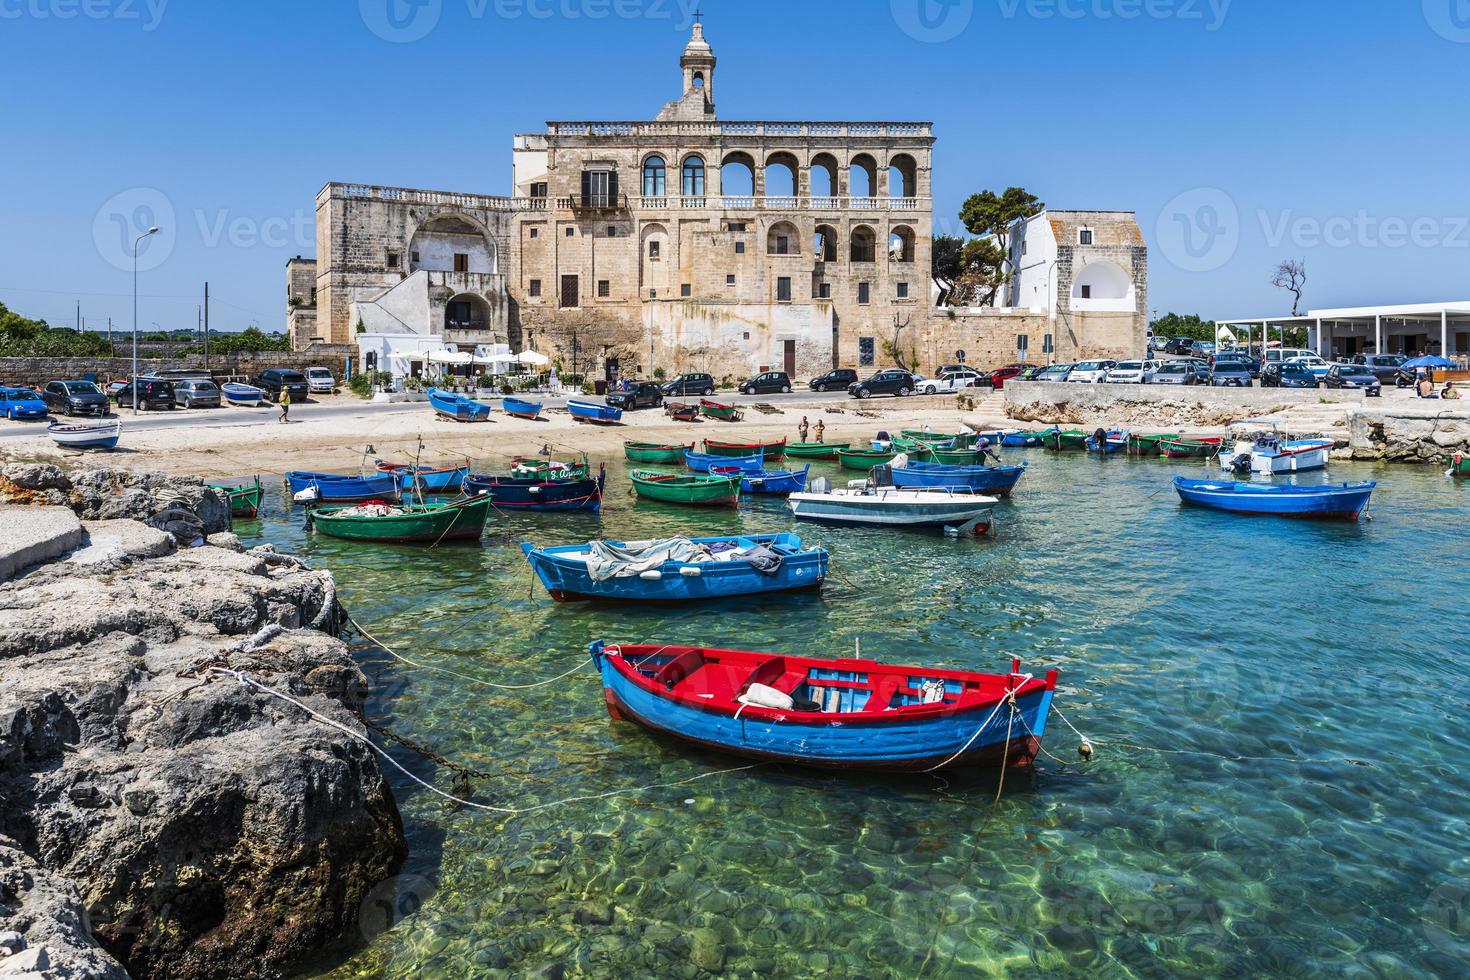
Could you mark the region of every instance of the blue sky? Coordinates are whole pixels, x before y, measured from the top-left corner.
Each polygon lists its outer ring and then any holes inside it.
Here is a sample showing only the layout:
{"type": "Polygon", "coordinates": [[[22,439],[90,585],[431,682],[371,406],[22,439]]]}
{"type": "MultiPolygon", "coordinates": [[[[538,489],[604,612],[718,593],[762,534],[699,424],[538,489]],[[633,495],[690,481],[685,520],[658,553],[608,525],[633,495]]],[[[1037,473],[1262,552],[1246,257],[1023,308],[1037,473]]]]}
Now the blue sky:
{"type": "MultiPolygon", "coordinates": [[[[936,228],[953,228],[959,204],[972,191],[1021,184],[1057,208],[1136,210],[1151,248],[1151,306],[1215,317],[1282,310],[1268,274],[1281,257],[1307,260],[1307,305],[1331,306],[1470,298],[1470,0],[703,0],[707,34],[720,60],[716,78],[719,115],[728,119],[933,119],[936,228]]],[[[211,281],[215,327],[282,326],[285,260],[314,252],[313,195],[329,179],[509,194],[511,134],[540,129],[546,119],[647,119],[678,92],[677,57],[688,34],[689,0],[256,0],[0,0],[0,98],[8,131],[0,225],[0,300],[27,314],[69,323],[78,300],[89,324],[131,325],[128,225],[160,220],[167,229],[142,255],[140,324],[192,327],[203,281],[211,281]]]]}

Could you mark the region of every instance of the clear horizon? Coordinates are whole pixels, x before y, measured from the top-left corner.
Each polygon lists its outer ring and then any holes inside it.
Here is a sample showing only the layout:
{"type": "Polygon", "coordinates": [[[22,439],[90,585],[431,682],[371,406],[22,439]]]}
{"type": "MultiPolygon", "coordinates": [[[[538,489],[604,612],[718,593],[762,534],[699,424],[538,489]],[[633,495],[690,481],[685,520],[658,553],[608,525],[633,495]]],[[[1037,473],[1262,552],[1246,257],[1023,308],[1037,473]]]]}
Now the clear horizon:
{"type": "MultiPolygon", "coordinates": [[[[1150,248],[1150,308],[1218,318],[1284,313],[1291,300],[1268,283],[1276,261],[1303,258],[1309,271],[1304,308],[1457,300],[1469,296],[1470,202],[1464,179],[1469,141],[1461,92],[1470,62],[1470,19],[1461,0],[1426,0],[1393,6],[1361,0],[1272,4],[1259,0],[878,0],[860,5],[704,0],[705,31],[720,61],[715,89],[719,115],[727,119],[933,120],[935,127],[935,233],[961,231],[955,213],[969,193],[1020,184],[1059,210],[1135,210],[1150,248]],[[809,50],[772,49],[771,36],[810,39],[809,50]]],[[[188,0],[0,0],[9,117],[24,151],[11,153],[12,192],[0,245],[0,300],[16,312],[69,326],[78,302],[89,327],[132,328],[130,227],[163,227],[140,252],[138,329],[191,329],[208,279],[214,330],[283,329],[285,261],[314,253],[314,194],[332,180],[509,195],[512,136],[556,119],[650,119],[678,90],[677,64],[694,6],[687,0],[359,0],[303,9],[277,2],[224,6],[188,0]]]]}

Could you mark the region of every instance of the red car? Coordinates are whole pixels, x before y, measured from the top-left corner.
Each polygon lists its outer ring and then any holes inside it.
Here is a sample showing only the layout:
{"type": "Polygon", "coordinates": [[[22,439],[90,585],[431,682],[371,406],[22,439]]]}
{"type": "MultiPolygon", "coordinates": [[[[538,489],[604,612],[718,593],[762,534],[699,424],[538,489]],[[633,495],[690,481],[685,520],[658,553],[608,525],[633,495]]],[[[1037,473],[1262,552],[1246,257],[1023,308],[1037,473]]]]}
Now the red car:
{"type": "Polygon", "coordinates": [[[1027,365],[1021,364],[1011,364],[998,369],[990,373],[989,378],[991,385],[998,390],[1003,389],[1005,382],[1020,375],[1027,369],[1027,365]]]}

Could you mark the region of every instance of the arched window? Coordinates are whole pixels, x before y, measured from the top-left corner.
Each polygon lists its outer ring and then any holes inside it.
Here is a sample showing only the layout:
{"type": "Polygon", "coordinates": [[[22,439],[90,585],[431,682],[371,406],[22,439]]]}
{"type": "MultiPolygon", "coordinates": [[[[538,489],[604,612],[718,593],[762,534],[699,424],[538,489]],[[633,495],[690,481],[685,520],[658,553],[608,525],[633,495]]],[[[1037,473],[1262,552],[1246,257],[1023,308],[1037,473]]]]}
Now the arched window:
{"type": "Polygon", "coordinates": [[[815,231],[814,240],[814,252],[818,261],[836,263],[838,255],[838,249],[837,232],[829,225],[818,225],[815,231]]]}
{"type": "Polygon", "coordinates": [[[646,197],[663,197],[666,192],[666,171],[664,158],[658,155],[652,155],[645,160],[642,172],[642,194],[646,197]]]}
{"type": "Polygon", "coordinates": [[[875,237],[872,229],[865,226],[858,226],[853,229],[850,244],[850,261],[870,263],[875,261],[875,237]]]}
{"type": "Polygon", "coordinates": [[[681,192],[684,197],[703,197],[705,193],[705,164],[703,159],[697,155],[686,158],[682,167],[682,188],[681,192]]]}

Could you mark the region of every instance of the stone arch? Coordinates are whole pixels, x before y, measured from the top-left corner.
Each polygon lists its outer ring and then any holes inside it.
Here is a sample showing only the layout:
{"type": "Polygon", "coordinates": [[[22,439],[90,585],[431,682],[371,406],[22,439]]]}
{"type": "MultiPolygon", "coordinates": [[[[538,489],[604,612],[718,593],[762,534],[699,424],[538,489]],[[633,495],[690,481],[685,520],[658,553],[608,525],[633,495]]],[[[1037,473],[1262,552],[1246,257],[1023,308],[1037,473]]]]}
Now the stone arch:
{"type": "Polygon", "coordinates": [[[872,155],[860,152],[849,160],[849,176],[848,185],[850,197],[875,197],[877,193],[877,163],[872,155]]]}
{"type": "Polygon", "coordinates": [[[809,186],[811,196],[821,198],[837,197],[841,195],[838,160],[833,154],[822,152],[812,157],[809,170],[809,186]]]}
{"type": "Polygon", "coordinates": [[[800,233],[798,228],[792,223],[788,221],[777,221],[771,225],[767,235],[767,255],[797,255],[801,254],[800,245],[800,233]]]}
{"type": "Polygon", "coordinates": [[[680,187],[682,196],[686,197],[703,198],[706,194],[706,164],[704,158],[696,153],[685,155],[681,162],[681,172],[680,187]]]}
{"type": "Polygon", "coordinates": [[[723,156],[720,167],[721,194],[726,197],[749,197],[755,195],[756,162],[751,155],[743,151],[730,151],[723,156]]]}
{"type": "Polygon", "coordinates": [[[836,229],[830,225],[823,224],[816,226],[813,243],[813,255],[817,261],[835,263],[838,259],[838,245],[839,241],[836,229]]]}
{"type": "Polygon", "coordinates": [[[875,261],[875,247],[876,237],[872,228],[866,225],[858,225],[853,228],[850,244],[850,261],[870,263],[875,261]]]}
{"type": "Polygon", "coordinates": [[[491,329],[493,324],[493,310],[487,298],[477,293],[469,292],[461,292],[453,295],[446,301],[443,325],[446,330],[468,330],[484,332],[491,329]]]}
{"type": "Polygon", "coordinates": [[[888,246],[889,260],[901,262],[915,262],[916,235],[911,227],[904,225],[893,226],[890,233],[888,246]]]}
{"type": "Polygon", "coordinates": [[[888,189],[890,198],[913,198],[917,196],[917,163],[910,154],[900,153],[890,157],[888,172],[888,189]]]}
{"type": "Polygon", "coordinates": [[[778,151],[770,154],[765,161],[763,177],[763,195],[768,198],[782,198],[791,199],[794,207],[794,198],[799,194],[798,176],[800,168],[799,162],[793,153],[782,151],[778,151]]]}
{"type": "Polygon", "coordinates": [[[1081,311],[1132,311],[1135,301],[1134,285],[1128,272],[1115,262],[1105,259],[1099,259],[1087,264],[1076,271],[1070,293],[1071,308],[1081,311]]]}
{"type": "Polygon", "coordinates": [[[668,230],[664,224],[655,222],[644,225],[640,231],[640,281],[645,288],[656,290],[658,298],[665,297],[669,282],[670,268],[675,263],[670,251],[670,240],[668,230]]]}
{"type": "Polygon", "coordinates": [[[418,225],[410,236],[406,267],[411,273],[420,269],[431,271],[456,271],[456,255],[465,255],[465,272],[491,274],[498,272],[498,251],[494,239],[484,224],[463,211],[448,211],[429,217],[418,225]]]}
{"type": "Polygon", "coordinates": [[[640,175],[640,187],[642,196],[660,198],[665,197],[667,193],[667,165],[664,156],[658,153],[650,153],[643,160],[640,175]]]}

